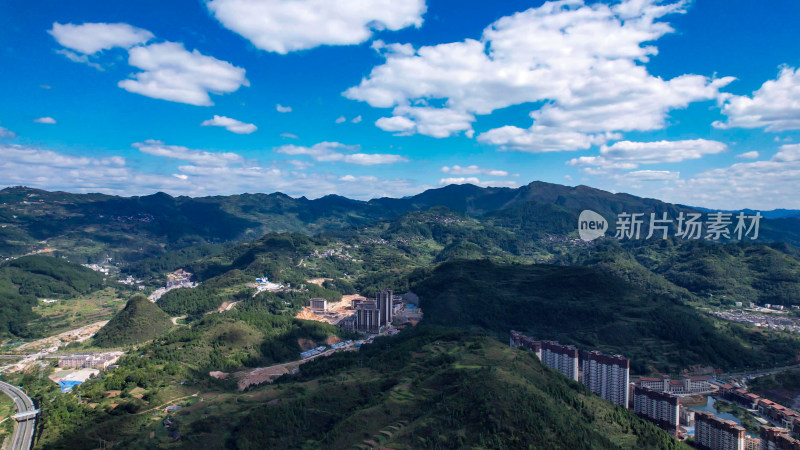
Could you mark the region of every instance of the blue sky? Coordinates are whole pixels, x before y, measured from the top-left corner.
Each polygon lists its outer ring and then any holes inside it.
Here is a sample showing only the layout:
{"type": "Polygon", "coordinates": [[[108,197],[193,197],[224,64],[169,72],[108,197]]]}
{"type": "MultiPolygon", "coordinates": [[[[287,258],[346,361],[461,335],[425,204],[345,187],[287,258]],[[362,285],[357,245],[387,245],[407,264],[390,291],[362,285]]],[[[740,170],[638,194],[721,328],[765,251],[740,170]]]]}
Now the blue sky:
{"type": "Polygon", "coordinates": [[[175,0],[167,2],[9,1],[0,6],[0,183],[72,191],[139,195],[162,191],[175,195],[205,195],[279,191],[295,196],[345,195],[356,198],[409,195],[450,183],[514,187],[538,180],[571,185],[579,184],[711,208],[800,208],[800,55],[799,4],[792,0],[774,0],[768,9],[753,1],[701,2],[614,1],[506,2],[415,0],[175,0]]]}

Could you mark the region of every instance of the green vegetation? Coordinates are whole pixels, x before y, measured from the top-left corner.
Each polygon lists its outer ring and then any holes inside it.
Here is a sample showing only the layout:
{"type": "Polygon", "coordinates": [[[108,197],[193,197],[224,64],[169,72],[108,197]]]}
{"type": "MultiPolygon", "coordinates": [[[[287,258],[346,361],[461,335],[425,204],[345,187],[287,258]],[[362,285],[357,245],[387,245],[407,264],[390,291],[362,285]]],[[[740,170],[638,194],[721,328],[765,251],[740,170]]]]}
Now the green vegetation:
{"type": "MultiPolygon", "coordinates": [[[[144,357],[126,357],[121,362],[123,374],[92,380],[76,388],[76,393],[58,396],[44,411],[51,428],[46,428],[39,443],[45,448],[92,448],[102,439],[126,448],[171,445],[161,422],[165,415],[149,410],[174,398],[183,403],[183,408],[169,416],[173,430],[180,432],[181,441],[172,445],[196,449],[229,448],[349,448],[371,442],[393,448],[515,448],[522,445],[560,449],[591,448],[683,449],[687,448],[653,425],[589,393],[586,388],[544,367],[533,355],[481,336],[460,331],[422,326],[391,338],[380,338],[358,352],[345,352],[304,365],[299,376],[284,376],[278,384],[262,386],[242,393],[226,393],[226,383],[207,380],[190,387],[168,384],[185,374],[182,364],[162,363],[147,349],[144,357]],[[115,387],[122,393],[108,400],[106,390],[115,387]],[[143,398],[133,398],[134,386],[142,388],[143,398]],[[85,404],[76,402],[79,391],[85,404]],[[75,438],[90,435],[95,441],[75,438]],[[196,391],[207,392],[192,398],[196,391]]],[[[37,378],[29,375],[24,382],[37,385],[37,378]]]]}
{"type": "Polygon", "coordinates": [[[568,267],[545,265],[501,265],[486,261],[451,261],[443,264],[432,270],[416,273],[411,280],[412,290],[420,296],[426,322],[489,331],[505,342],[511,329],[523,331],[539,339],[553,339],[583,348],[623,354],[631,359],[633,373],[676,373],[690,365],[703,364],[725,369],[749,366],[772,366],[792,362],[800,347],[800,342],[794,337],[772,336],[763,332],[701,315],[678,300],[664,295],[650,293],[609,273],[586,267],[568,267]]]}
{"type": "Polygon", "coordinates": [[[22,337],[30,337],[32,333],[28,326],[28,322],[37,318],[30,308],[37,306],[40,298],[70,299],[99,290],[108,285],[116,285],[116,283],[106,282],[103,275],[90,269],[69,262],[63,259],[40,255],[30,255],[13,260],[0,266],[0,336],[9,334],[22,337]]]}
{"type": "Polygon", "coordinates": [[[144,342],[162,334],[173,326],[170,317],[157,306],[141,295],[136,294],[130,299],[123,310],[118,313],[102,328],[94,336],[94,344],[100,347],[115,347],[144,342]]]}
{"type": "Polygon", "coordinates": [[[64,301],[46,304],[42,302],[37,306],[33,307],[32,311],[37,317],[27,324],[32,336],[50,336],[96,322],[104,320],[108,320],[125,306],[126,301],[120,298],[120,293],[112,286],[107,288],[64,301]]]}
{"type": "Polygon", "coordinates": [[[748,381],[748,390],[785,406],[792,407],[795,403],[796,399],[800,394],[800,369],[796,369],[756,378],[752,380],[748,381]]]}

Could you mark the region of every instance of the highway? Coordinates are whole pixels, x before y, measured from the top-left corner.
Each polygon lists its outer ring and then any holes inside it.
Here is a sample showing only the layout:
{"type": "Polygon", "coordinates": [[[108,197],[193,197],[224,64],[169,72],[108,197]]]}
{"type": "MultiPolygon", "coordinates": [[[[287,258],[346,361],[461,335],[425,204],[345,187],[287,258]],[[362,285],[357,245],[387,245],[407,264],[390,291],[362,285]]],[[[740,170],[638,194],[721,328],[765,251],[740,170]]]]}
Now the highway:
{"type": "MultiPolygon", "coordinates": [[[[35,414],[31,418],[18,421],[15,425],[15,430],[11,440],[11,444],[8,448],[12,450],[27,450],[31,448],[35,429],[35,414]]],[[[13,385],[4,382],[0,382],[0,391],[11,397],[17,407],[18,413],[30,411],[35,409],[33,402],[22,390],[13,385]]]]}

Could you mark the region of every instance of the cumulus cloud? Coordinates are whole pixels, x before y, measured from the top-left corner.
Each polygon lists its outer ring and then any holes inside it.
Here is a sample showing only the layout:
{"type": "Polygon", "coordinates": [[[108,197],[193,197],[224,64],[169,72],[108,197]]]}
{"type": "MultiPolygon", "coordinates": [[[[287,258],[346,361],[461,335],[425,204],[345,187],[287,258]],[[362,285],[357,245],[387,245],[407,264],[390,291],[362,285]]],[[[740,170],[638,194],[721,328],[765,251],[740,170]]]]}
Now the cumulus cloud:
{"type": "Polygon", "coordinates": [[[505,177],[510,175],[509,172],[502,170],[483,168],[476,165],[463,166],[457,165],[451,166],[444,166],[441,168],[441,172],[453,175],[470,175],[483,174],[493,176],[505,177]]]}
{"type": "Polygon", "coordinates": [[[241,86],[249,86],[244,70],[227,62],[202,54],[197,50],[187,51],[181,43],[165,42],[143,45],[155,38],[149,31],[133,27],[127,24],[87,23],[80,25],[55,23],[50,32],[64,48],[57,51],[76,63],[84,63],[101,70],[101,66],[88,57],[105,49],[120,47],[128,50],[128,65],[143,70],[119,82],[118,86],[130,92],[165,100],[203,106],[213,105],[209,93],[222,94],[234,92],[241,86]]]}
{"type": "Polygon", "coordinates": [[[411,26],[421,27],[426,9],[425,0],[364,0],[356,2],[349,0],[211,0],[206,3],[207,8],[222,25],[252,42],[259,49],[284,54],[294,51],[308,49],[323,45],[350,45],[362,43],[370,39],[374,30],[397,30],[411,26]]]}
{"type": "Polygon", "coordinates": [[[385,44],[377,41],[373,47],[386,59],[358,84],[344,93],[347,98],[364,101],[376,108],[394,108],[392,117],[379,119],[376,125],[387,131],[404,134],[417,133],[438,137],[450,136],[463,132],[470,136],[475,115],[485,115],[509,106],[530,103],[542,105],[529,113],[534,123],[530,129],[506,126],[481,134],[478,140],[508,149],[538,152],[584,149],[608,139],[608,134],[637,130],[652,130],[664,127],[666,117],[671,110],[685,107],[692,102],[715,99],[720,88],[731,82],[732,78],[713,79],[689,74],[667,80],[650,75],[644,65],[658,49],[648,44],[673,31],[669,24],[659,20],[668,14],[683,13],[687,2],[663,4],[654,0],[628,0],[612,5],[569,0],[553,2],[499,19],[484,30],[480,40],[467,39],[463,41],[415,48],[408,44],[385,44]]]}
{"type": "Polygon", "coordinates": [[[244,158],[240,155],[231,152],[215,153],[205,151],[190,149],[185,147],[172,145],[166,145],[162,142],[157,140],[147,140],[143,143],[136,143],[132,146],[144,153],[167,158],[188,161],[198,166],[221,167],[233,164],[240,164],[244,162],[244,158]]]}
{"type": "Polygon", "coordinates": [[[276,108],[277,112],[282,113],[287,113],[292,112],[292,108],[289,106],[283,106],[280,104],[276,104],[276,108]]]}
{"type": "Polygon", "coordinates": [[[134,74],[133,78],[118,82],[119,87],[131,92],[155,98],[201,106],[213,105],[208,93],[220,94],[233,92],[242,86],[249,86],[249,82],[245,77],[245,70],[229,63],[200,53],[196,49],[189,53],[181,43],[165,42],[131,49],[129,53],[129,64],[144,71],[134,74]]]}
{"type": "Polygon", "coordinates": [[[600,148],[600,156],[585,156],[572,159],[566,163],[575,166],[598,166],[603,169],[633,169],[642,164],[675,163],[693,159],[698,159],[710,154],[717,154],[727,150],[727,145],[721,142],[703,139],[693,140],[641,142],[625,141],[617,142],[609,146],[605,145],[600,148]]]}
{"type": "Polygon", "coordinates": [[[558,127],[551,127],[534,124],[531,128],[525,129],[514,126],[505,126],[493,129],[479,135],[477,139],[481,142],[497,146],[504,150],[514,150],[535,153],[582,150],[588,149],[593,146],[603,144],[609,140],[621,137],[618,133],[587,134],[558,127]]]}
{"type": "Polygon", "coordinates": [[[352,123],[357,124],[361,122],[362,121],[362,117],[363,116],[359,115],[358,116],[352,119],[351,121],[352,123]]]}
{"type": "Polygon", "coordinates": [[[129,48],[139,44],[143,44],[154,38],[152,32],[123,23],[87,23],[79,25],[54,23],[52,28],[48,31],[61,46],[88,55],[116,47],[129,48]]]}
{"type": "Polygon", "coordinates": [[[276,148],[276,152],[291,155],[307,155],[320,162],[342,162],[360,165],[369,165],[390,164],[409,161],[404,157],[399,155],[389,154],[377,154],[355,153],[361,148],[358,146],[347,145],[337,142],[322,142],[309,147],[290,145],[286,145],[276,148]]]}
{"type": "Polygon", "coordinates": [[[42,117],[40,118],[34,119],[35,124],[36,123],[45,124],[57,124],[56,120],[51,117],[42,117]]]}
{"type": "Polygon", "coordinates": [[[720,98],[722,113],[727,116],[727,121],[717,121],[712,124],[718,128],[764,128],[768,131],[775,132],[800,129],[800,70],[789,67],[783,67],[776,80],[766,81],[751,97],[728,94],[722,94],[720,98]]]}
{"type": "Polygon", "coordinates": [[[449,109],[443,108],[408,106],[399,106],[394,109],[392,117],[379,118],[375,124],[384,131],[397,132],[404,135],[417,133],[438,138],[443,138],[465,131],[471,138],[472,134],[472,123],[475,119],[473,115],[449,109]]]}
{"type": "Polygon", "coordinates": [[[344,123],[347,119],[343,116],[339,116],[335,121],[335,123],[339,124],[344,123]]]}
{"type": "Polygon", "coordinates": [[[244,123],[238,120],[222,116],[214,115],[213,119],[206,120],[201,123],[201,126],[214,126],[223,127],[232,132],[238,134],[250,134],[256,131],[257,127],[253,124],[244,123]]]}

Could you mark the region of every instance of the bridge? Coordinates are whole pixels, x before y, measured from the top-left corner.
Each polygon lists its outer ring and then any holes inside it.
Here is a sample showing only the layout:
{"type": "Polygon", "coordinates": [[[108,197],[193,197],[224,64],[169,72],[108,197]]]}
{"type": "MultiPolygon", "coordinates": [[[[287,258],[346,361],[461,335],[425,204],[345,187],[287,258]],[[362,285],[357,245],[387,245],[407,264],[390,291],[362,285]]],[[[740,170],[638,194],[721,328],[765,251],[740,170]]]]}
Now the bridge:
{"type": "Polygon", "coordinates": [[[34,418],[41,412],[38,408],[33,410],[20,412],[16,414],[15,414],[11,417],[19,422],[30,419],[30,418],[34,418]]]}
{"type": "Polygon", "coordinates": [[[9,450],[28,450],[32,448],[37,416],[41,410],[35,408],[32,399],[20,388],[11,384],[0,381],[0,391],[9,396],[14,402],[17,408],[18,413],[12,416],[16,421],[14,433],[11,438],[9,450]]]}

